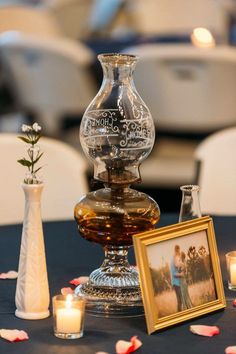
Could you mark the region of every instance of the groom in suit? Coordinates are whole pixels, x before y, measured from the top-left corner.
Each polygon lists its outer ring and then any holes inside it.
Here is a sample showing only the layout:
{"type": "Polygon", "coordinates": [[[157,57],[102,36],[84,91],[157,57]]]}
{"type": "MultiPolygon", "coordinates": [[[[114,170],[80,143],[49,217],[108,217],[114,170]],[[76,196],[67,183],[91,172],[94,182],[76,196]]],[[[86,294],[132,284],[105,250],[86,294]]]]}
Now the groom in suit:
{"type": "Polygon", "coordinates": [[[180,259],[181,252],[180,251],[180,247],[179,245],[175,245],[174,252],[174,254],[171,261],[171,282],[172,286],[175,291],[177,300],[177,310],[178,312],[182,310],[182,301],[181,297],[180,280],[180,275],[179,271],[180,259]]]}

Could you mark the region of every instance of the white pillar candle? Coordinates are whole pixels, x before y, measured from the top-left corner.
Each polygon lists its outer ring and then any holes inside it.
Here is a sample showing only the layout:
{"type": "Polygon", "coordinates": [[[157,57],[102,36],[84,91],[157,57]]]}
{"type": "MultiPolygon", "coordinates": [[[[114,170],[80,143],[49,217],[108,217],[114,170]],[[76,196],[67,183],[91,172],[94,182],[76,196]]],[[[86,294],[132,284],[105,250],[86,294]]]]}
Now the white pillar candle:
{"type": "Polygon", "coordinates": [[[74,308],[72,306],[72,296],[68,295],[66,299],[65,306],[65,308],[61,308],[57,309],[56,314],[56,322],[57,332],[62,333],[68,334],[71,333],[76,333],[80,332],[81,328],[81,322],[82,318],[80,309],[74,308]]]}
{"type": "Polygon", "coordinates": [[[234,263],[230,265],[230,281],[231,285],[232,285],[236,286],[236,264],[234,263]]]}

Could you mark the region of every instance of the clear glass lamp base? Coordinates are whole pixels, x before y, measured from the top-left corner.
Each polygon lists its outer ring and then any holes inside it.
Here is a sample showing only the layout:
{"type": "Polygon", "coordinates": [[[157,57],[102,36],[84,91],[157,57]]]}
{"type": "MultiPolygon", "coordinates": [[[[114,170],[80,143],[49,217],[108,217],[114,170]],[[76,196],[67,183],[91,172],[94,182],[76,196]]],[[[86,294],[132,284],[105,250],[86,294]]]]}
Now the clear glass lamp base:
{"type": "Polygon", "coordinates": [[[96,316],[111,317],[127,317],[140,316],[144,313],[139,284],[137,268],[129,265],[127,257],[128,253],[128,247],[119,247],[107,246],[105,249],[105,259],[101,267],[92,272],[87,283],[78,286],[75,291],[76,294],[85,296],[86,300],[86,312],[96,316]]]}

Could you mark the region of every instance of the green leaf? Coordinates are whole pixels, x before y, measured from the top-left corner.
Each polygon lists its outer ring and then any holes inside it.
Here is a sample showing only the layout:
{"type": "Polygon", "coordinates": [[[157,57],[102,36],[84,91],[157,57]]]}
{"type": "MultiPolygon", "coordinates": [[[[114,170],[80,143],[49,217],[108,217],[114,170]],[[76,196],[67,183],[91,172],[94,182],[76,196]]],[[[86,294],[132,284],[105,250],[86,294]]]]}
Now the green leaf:
{"type": "Polygon", "coordinates": [[[31,145],[31,140],[27,138],[22,136],[18,136],[18,138],[27,143],[30,143],[31,145]]]}
{"type": "Polygon", "coordinates": [[[43,151],[33,162],[35,165],[37,163],[42,156],[43,155],[43,151]]]}
{"type": "Polygon", "coordinates": [[[31,167],[32,166],[32,162],[28,160],[27,160],[24,158],[16,161],[18,162],[22,165],[24,166],[31,167]]]}

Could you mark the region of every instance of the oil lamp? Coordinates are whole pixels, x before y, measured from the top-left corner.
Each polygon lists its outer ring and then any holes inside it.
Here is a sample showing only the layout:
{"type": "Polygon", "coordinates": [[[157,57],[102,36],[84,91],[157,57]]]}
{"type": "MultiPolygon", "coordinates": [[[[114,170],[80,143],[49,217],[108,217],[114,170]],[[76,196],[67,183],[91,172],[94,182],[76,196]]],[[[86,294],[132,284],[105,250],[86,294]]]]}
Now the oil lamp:
{"type": "Polygon", "coordinates": [[[133,81],[133,71],[138,58],[134,55],[118,54],[103,54],[98,56],[103,69],[104,78],[100,90],[87,109],[82,119],[80,130],[80,139],[82,147],[86,155],[94,163],[94,178],[104,184],[104,188],[89,193],[82,198],[75,207],[75,216],[79,229],[80,235],[89,241],[99,243],[105,250],[105,259],[100,268],[93,271],[90,275],[88,283],[76,287],[76,293],[85,296],[87,301],[87,311],[96,315],[113,316],[129,316],[142,314],[143,310],[137,270],[128,263],[128,250],[132,245],[132,235],[153,229],[160,218],[160,211],[156,202],[147,195],[130,188],[131,184],[139,182],[140,178],[139,168],[141,163],[151,152],[155,138],[154,124],[149,110],[136,91],[133,81]]]}

